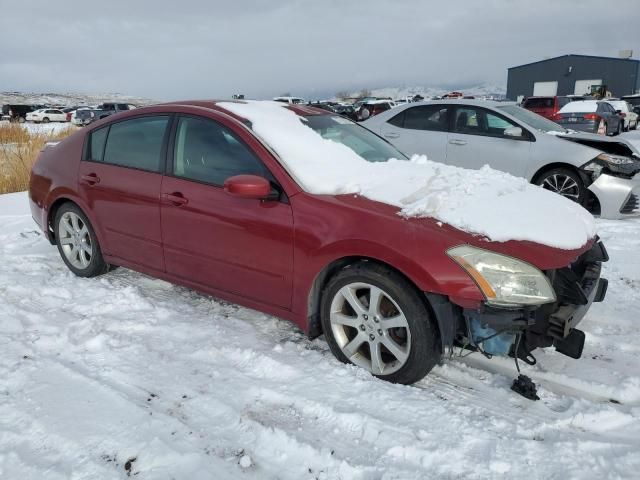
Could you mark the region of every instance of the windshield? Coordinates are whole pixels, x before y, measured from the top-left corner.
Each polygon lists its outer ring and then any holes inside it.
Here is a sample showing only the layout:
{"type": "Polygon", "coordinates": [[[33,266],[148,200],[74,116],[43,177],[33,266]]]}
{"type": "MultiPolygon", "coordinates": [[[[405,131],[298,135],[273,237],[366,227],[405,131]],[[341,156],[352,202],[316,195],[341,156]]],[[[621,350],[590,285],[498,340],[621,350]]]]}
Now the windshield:
{"type": "Polygon", "coordinates": [[[325,139],[331,140],[344,145],[348,147],[361,157],[370,162],[383,162],[393,158],[405,160],[406,156],[399,152],[396,148],[368,130],[343,117],[335,115],[316,115],[304,117],[305,124],[311,128],[325,139]]]}
{"type": "Polygon", "coordinates": [[[498,106],[497,108],[507,113],[522,122],[544,133],[551,132],[557,132],[568,133],[568,130],[560,125],[537,114],[516,105],[505,105],[503,106],[498,106]]]}

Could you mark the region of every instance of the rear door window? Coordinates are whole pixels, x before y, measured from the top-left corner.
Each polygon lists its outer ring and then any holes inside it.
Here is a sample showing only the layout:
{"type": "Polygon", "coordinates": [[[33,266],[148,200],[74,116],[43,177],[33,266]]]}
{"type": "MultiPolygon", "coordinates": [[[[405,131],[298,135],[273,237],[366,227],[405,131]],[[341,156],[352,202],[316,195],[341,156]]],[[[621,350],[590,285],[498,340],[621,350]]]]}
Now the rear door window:
{"type": "Polygon", "coordinates": [[[107,138],[103,161],[110,164],[154,172],[160,172],[162,168],[162,160],[161,155],[165,134],[170,116],[151,116],[128,120],[111,124],[107,138]]]}
{"type": "MultiPolygon", "coordinates": [[[[439,131],[446,132],[448,129],[448,113],[449,109],[445,106],[441,105],[421,105],[423,106],[410,107],[403,112],[402,122],[402,128],[417,130],[434,131],[439,131]]],[[[391,122],[389,122],[397,126],[401,126],[391,122]]]]}

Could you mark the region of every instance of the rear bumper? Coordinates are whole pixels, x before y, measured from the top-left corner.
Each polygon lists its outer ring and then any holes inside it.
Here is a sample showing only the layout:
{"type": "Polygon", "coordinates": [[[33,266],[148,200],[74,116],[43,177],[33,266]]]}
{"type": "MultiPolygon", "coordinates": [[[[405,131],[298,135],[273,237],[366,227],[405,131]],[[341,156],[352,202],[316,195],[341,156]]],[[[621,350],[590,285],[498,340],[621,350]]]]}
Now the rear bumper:
{"type": "Polygon", "coordinates": [[[588,188],[596,197],[600,205],[600,214],[601,218],[610,219],[617,219],[631,216],[640,215],[640,174],[636,174],[633,178],[627,179],[613,176],[606,174],[601,174],[588,188]]]}

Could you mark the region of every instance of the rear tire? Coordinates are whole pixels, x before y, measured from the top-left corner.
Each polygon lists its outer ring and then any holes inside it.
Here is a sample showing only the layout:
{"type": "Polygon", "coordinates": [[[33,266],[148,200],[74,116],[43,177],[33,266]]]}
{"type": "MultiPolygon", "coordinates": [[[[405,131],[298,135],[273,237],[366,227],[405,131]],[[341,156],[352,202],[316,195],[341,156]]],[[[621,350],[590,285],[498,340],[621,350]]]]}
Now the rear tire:
{"type": "Polygon", "coordinates": [[[538,175],[533,183],[553,192],[561,195],[581,205],[585,205],[585,201],[587,197],[587,191],[582,180],[578,174],[567,168],[554,168],[538,175]]]}
{"type": "Polygon", "coordinates": [[[104,261],[96,235],[87,217],[77,205],[69,202],[60,206],[55,215],[54,226],[57,248],[64,262],[75,275],[82,277],[92,277],[104,274],[109,271],[109,265],[104,261]]]}
{"type": "Polygon", "coordinates": [[[424,300],[414,286],[399,274],[389,268],[368,262],[361,262],[343,269],[330,280],[323,292],[321,303],[321,321],[326,340],[332,352],[338,360],[360,366],[379,378],[394,383],[411,384],[423,378],[441,360],[441,344],[437,328],[427,308],[424,300]]]}

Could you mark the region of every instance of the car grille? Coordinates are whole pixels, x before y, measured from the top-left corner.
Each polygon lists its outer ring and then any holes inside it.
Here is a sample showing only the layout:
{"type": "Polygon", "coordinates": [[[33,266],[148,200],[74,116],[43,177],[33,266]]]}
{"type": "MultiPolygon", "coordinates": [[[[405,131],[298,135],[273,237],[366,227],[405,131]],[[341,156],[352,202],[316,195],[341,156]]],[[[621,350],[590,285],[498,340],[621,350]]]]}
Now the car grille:
{"type": "Polygon", "coordinates": [[[638,195],[634,194],[631,194],[626,202],[620,210],[620,214],[631,214],[640,207],[640,201],[638,195]]]}

